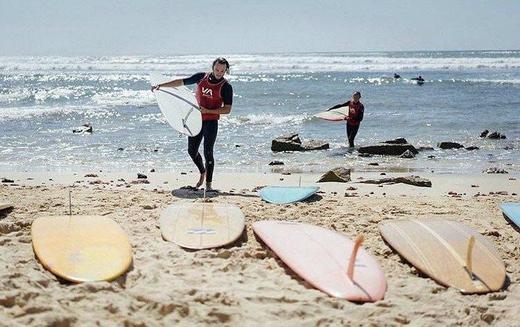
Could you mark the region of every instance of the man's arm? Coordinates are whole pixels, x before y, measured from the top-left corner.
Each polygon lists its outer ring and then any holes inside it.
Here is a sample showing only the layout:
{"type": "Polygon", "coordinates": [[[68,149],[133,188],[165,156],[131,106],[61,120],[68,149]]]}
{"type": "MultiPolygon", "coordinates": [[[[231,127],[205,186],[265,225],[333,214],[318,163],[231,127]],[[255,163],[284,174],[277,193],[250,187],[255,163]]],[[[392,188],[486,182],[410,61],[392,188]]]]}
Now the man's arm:
{"type": "Polygon", "coordinates": [[[157,88],[160,87],[177,87],[185,85],[189,85],[198,83],[204,77],[205,73],[197,73],[187,78],[177,79],[176,79],[169,82],[159,84],[152,87],[152,91],[157,88]]]}
{"type": "Polygon", "coordinates": [[[207,109],[203,107],[200,108],[202,114],[229,114],[231,111],[232,105],[224,105],[224,106],[218,109],[207,109]]]}
{"type": "Polygon", "coordinates": [[[346,102],[345,103],[336,105],[326,110],[328,111],[342,107],[347,106],[350,102],[350,100],[346,102]]]}

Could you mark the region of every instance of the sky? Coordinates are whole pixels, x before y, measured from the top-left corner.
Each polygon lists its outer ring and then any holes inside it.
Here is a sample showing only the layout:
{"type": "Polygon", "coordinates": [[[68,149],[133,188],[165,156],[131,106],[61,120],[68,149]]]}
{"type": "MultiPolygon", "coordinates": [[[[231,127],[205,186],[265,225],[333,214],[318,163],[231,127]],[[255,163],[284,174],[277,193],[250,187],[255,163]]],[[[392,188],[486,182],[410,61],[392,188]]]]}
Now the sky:
{"type": "Polygon", "coordinates": [[[327,52],[374,51],[512,49],[520,49],[520,0],[437,0],[433,1],[413,0],[255,0],[185,0],[156,1],[134,0],[24,0],[0,0],[0,56],[33,55],[157,55],[234,53],[327,52]]]}

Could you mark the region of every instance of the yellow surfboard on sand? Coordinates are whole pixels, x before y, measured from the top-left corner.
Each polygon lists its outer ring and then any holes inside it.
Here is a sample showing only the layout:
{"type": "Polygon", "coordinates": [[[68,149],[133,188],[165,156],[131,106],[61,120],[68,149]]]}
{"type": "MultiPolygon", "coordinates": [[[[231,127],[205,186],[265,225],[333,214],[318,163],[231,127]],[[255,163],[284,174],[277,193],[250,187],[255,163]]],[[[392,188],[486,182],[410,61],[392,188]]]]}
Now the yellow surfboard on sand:
{"type": "Polygon", "coordinates": [[[59,277],[72,282],[78,282],[112,280],[118,277],[127,271],[132,263],[132,249],[127,235],[117,223],[107,217],[97,216],[48,216],[37,218],[32,225],[31,232],[34,252],[44,267],[59,277]]]}

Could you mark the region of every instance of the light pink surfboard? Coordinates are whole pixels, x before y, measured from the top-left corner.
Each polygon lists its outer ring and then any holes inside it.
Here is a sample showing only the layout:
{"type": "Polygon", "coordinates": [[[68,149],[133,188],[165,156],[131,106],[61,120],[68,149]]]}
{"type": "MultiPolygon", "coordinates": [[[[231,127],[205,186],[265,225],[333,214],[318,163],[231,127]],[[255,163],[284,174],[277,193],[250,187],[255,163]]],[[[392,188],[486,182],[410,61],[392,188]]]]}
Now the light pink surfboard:
{"type": "Polygon", "coordinates": [[[313,225],[283,221],[261,221],[253,224],[253,230],[294,272],[315,287],[332,296],[358,302],[373,302],[383,299],[387,286],[385,276],[376,260],[362,248],[358,248],[353,269],[352,280],[348,276],[349,263],[352,255],[355,243],[340,233],[313,225]]]}

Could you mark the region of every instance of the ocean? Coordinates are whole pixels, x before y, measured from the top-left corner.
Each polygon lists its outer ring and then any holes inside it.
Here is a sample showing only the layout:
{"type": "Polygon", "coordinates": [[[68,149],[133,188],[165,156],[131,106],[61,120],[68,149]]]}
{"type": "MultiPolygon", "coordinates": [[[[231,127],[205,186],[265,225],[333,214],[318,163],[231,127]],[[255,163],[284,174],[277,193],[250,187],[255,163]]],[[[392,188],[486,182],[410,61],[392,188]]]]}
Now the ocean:
{"type": "Polygon", "coordinates": [[[320,53],[170,55],[166,56],[42,57],[0,57],[0,171],[82,171],[91,170],[118,171],[197,171],[187,153],[187,139],[176,132],[167,124],[158,107],[149,86],[149,72],[159,72],[173,76],[189,76],[197,72],[208,71],[215,56],[225,56],[231,64],[231,73],[227,76],[234,89],[234,101],[231,115],[221,117],[215,150],[216,174],[220,171],[233,172],[269,172],[271,161],[284,161],[286,169],[298,172],[322,172],[338,166],[349,167],[357,171],[390,170],[396,171],[452,173],[480,173],[489,167],[497,167],[513,173],[520,173],[520,50],[506,51],[447,51],[320,53]],[[366,114],[356,138],[356,146],[372,145],[382,141],[403,137],[416,147],[433,147],[435,150],[422,151],[413,159],[390,157],[361,157],[346,148],[345,124],[319,120],[312,115],[347,100],[355,90],[361,91],[366,114]],[[330,143],[330,150],[290,153],[271,153],[271,139],[295,132],[304,140],[323,140],[330,143]],[[440,150],[436,145],[443,141],[453,141],[468,146],[478,146],[478,150],[440,150]],[[479,135],[485,129],[505,134],[507,138],[500,140],[481,139],[479,135]],[[92,123],[93,134],[76,134],[71,131],[85,123],[92,123]],[[426,80],[425,85],[416,85],[410,79],[420,75],[426,80]],[[394,73],[402,77],[394,80],[394,73]]]}

